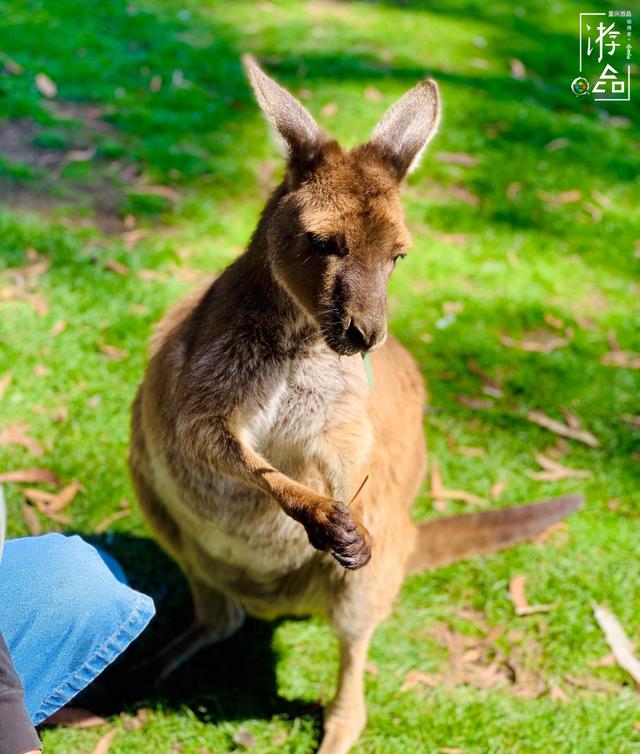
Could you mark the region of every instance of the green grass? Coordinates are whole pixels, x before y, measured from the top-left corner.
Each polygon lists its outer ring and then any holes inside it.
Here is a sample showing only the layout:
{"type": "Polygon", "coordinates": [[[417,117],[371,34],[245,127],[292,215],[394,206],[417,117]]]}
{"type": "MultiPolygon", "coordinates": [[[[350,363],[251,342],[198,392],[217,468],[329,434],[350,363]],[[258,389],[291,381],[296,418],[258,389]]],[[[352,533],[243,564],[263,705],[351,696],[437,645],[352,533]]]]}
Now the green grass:
{"type": "MultiPolygon", "coordinates": [[[[569,535],[413,577],[406,582],[393,616],[376,633],[370,656],[381,672],[367,677],[370,724],[355,752],[436,753],[443,746],[463,749],[467,754],[640,752],[639,697],[621,670],[588,666],[608,651],[591,613],[591,600],[609,604],[640,646],[640,500],[638,495],[638,430],[619,418],[638,413],[639,372],[599,363],[612,330],[624,350],[640,352],[638,94],[631,103],[599,105],[570,93],[569,82],[577,75],[577,13],[618,7],[610,2],[522,2],[518,10],[504,0],[390,3],[5,0],[1,3],[0,50],[24,69],[0,76],[0,264],[24,265],[30,247],[52,261],[36,288],[49,310],[41,317],[27,301],[0,301],[0,374],[14,374],[2,403],[2,422],[28,421],[31,434],[46,446],[41,459],[13,445],[0,448],[0,467],[46,466],[86,488],[70,506],[71,530],[90,535],[99,522],[133,497],[127,476],[128,408],[144,368],[146,344],[153,324],[199,277],[224,268],[245,246],[266,194],[282,171],[239,66],[239,54],[250,49],[280,81],[305,98],[313,114],[347,145],[364,140],[383,110],[425,73],[437,78],[445,104],[441,130],[418,172],[410,178],[405,203],[415,245],[391,281],[391,327],[420,362],[432,395],[426,424],[431,453],[437,458],[447,485],[475,493],[494,506],[582,490],[587,505],[569,522],[569,535]],[[548,685],[560,684],[570,700],[555,703],[548,694],[524,700],[509,687],[425,686],[401,693],[399,687],[409,670],[438,673],[447,668],[445,649],[433,638],[437,622],[471,634],[474,626],[459,616],[460,607],[481,611],[491,626],[505,625],[499,645],[505,653],[538,650],[526,662],[548,685]],[[563,409],[575,413],[602,444],[595,450],[571,441],[561,463],[593,471],[593,479],[538,483],[525,474],[556,438],[526,420],[527,410],[536,409],[561,419],[563,409]],[[548,354],[528,353],[501,344],[501,335],[521,339],[526,332],[545,326],[545,314],[561,319],[573,332],[569,345],[548,354]],[[548,615],[515,618],[507,590],[509,576],[525,572],[530,602],[557,603],[548,615]],[[481,396],[481,380],[468,369],[472,359],[489,375],[502,379],[504,395],[478,409],[463,407],[456,396],[481,396]],[[598,693],[569,686],[565,675],[605,679],[617,685],[617,693],[598,693]],[[58,85],[57,99],[45,101],[34,84],[35,75],[44,71],[58,85]],[[473,168],[435,158],[441,152],[469,152],[478,162],[473,168]],[[3,146],[12,127],[24,136],[23,150],[8,152],[3,146]],[[544,196],[579,189],[581,197],[555,207],[544,196]],[[146,235],[127,249],[126,214],[146,235]],[[98,341],[128,352],[123,360],[106,360],[98,341]],[[127,264],[132,273],[123,278],[104,268],[107,259],[127,264]],[[516,57],[528,71],[525,80],[510,76],[510,61],[516,57]],[[507,484],[497,503],[489,502],[489,488],[500,479],[507,484]],[[178,196],[159,196],[143,186],[170,186],[178,196]],[[76,162],[62,159],[71,149],[92,152],[76,162]],[[459,446],[482,448],[482,457],[462,455],[459,446]],[[69,418],[55,422],[50,414],[63,405],[69,418]],[[336,103],[336,115],[320,116],[324,105],[336,103]],[[50,335],[55,322],[68,323],[62,334],[50,335]],[[550,151],[545,145],[562,138],[564,147],[550,151]]],[[[180,672],[155,697],[139,703],[151,710],[143,727],[127,731],[117,715],[108,724],[122,728],[111,747],[114,754],[179,751],[188,754],[241,749],[232,736],[246,727],[256,737],[252,752],[312,752],[320,734],[320,713],[313,704],[331,697],[338,653],[326,627],[312,621],[252,622],[225,646],[210,650],[180,672]]],[[[133,653],[143,654],[189,621],[189,602],[181,576],[152,544],[136,507],[99,540],[120,556],[136,582],[155,597],[161,615],[133,653]]],[[[105,731],[56,729],[42,732],[47,751],[87,752],[105,731]]],[[[11,536],[25,535],[20,485],[7,485],[11,536]]],[[[416,503],[416,517],[436,515],[426,491],[416,503]]]]}

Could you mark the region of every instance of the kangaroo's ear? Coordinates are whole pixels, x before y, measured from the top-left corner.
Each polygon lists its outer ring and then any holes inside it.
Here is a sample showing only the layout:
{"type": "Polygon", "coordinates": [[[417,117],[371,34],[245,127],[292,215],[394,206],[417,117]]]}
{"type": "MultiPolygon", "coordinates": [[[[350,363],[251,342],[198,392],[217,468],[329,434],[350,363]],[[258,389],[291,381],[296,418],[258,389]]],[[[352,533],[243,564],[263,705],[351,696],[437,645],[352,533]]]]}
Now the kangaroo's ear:
{"type": "Polygon", "coordinates": [[[428,79],[421,82],[409,91],[387,111],[377,125],[369,142],[377,146],[396,171],[400,179],[417,167],[425,147],[436,133],[440,118],[440,99],[437,85],[433,80],[428,79]]]}
{"type": "Polygon", "coordinates": [[[288,92],[263,72],[251,55],[245,54],[242,59],[244,67],[255,94],[258,103],[270,125],[283,154],[287,157],[295,159],[317,151],[318,147],[330,140],[326,133],[321,129],[307,110],[288,92]]]}

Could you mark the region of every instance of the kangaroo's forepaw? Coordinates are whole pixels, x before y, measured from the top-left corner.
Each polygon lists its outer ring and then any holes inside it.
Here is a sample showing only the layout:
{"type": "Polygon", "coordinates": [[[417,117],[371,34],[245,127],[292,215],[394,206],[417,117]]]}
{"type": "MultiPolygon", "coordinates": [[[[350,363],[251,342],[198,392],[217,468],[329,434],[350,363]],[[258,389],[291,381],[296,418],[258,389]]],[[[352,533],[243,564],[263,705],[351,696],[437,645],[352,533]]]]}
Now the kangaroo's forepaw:
{"type": "Polygon", "coordinates": [[[313,547],[322,551],[329,551],[338,562],[346,569],[354,570],[362,567],[368,563],[371,557],[371,543],[369,533],[362,524],[354,520],[348,508],[343,504],[337,501],[329,501],[328,506],[316,508],[312,520],[305,523],[309,540],[313,547]]]}

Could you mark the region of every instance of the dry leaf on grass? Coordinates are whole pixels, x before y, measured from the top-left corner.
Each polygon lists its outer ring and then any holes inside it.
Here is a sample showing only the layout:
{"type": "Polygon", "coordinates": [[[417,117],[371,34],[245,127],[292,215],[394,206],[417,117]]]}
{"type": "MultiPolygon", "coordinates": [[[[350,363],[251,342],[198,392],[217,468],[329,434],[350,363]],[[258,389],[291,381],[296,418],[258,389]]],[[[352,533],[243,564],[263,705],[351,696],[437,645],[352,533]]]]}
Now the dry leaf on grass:
{"type": "Polygon", "coordinates": [[[537,613],[550,612],[555,606],[555,604],[545,604],[529,605],[526,594],[526,575],[522,574],[518,574],[510,579],[509,584],[509,592],[515,608],[516,615],[521,617],[537,613]]]}
{"type": "Polygon", "coordinates": [[[512,693],[517,696],[524,699],[531,699],[538,698],[544,694],[547,689],[546,684],[542,676],[538,673],[529,669],[525,663],[521,661],[520,656],[518,652],[514,652],[513,655],[506,658],[506,664],[511,670],[514,676],[512,693]]]}
{"type": "Polygon", "coordinates": [[[176,190],[170,187],[163,185],[145,185],[141,187],[142,193],[149,194],[162,197],[171,202],[177,202],[180,198],[180,193],[176,190]]]}
{"type": "Polygon", "coordinates": [[[364,90],[364,97],[368,100],[374,102],[380,102],[383,98],[383,94],[374,86],[367,86],[364,90]]]}
{"type": "Polygon", "coordinates": [[[593,661],[588,662],[589,667],[595,668],[604,667],[611,667],[616,665],[616,659],[612,652],[598,659],[593,661]]]}
{"type": "Polygon", "coordinates": [[[142,280],[148,282],[163,282],[165,279],[165,275],[157,270],[143,268],[137,271],[137,276],[142,280]]]}
{"type": "MultiPolygon", "coordinates": [[[[531,664],[530,651],[525,659],[516,651],[512,651],[511,656],[506,656],[500,647],[496,646],[495,642],[503,633],[504,626],[488,628],[483,618],[482,624],[477,626],[486,633],[480,637],[464,635],[454,630],[447,624],[436,623],[430,627],[430,631],[439,643],[446,648],[448,656],[448,667],[435,676],[427,675],[425,682],[429,685],[442,684],[446,686],[469,685],[481,689],[486,689],[496,686],[507,686],[512,693],[523,698],[533,698],[541,695],[546,689],[544,681],[539,675],[529,670],[527,666],[531,664]]],[[[414,678],[421,679],[420,671],[415,671],[406,678],[411,686],[414,682],[414,678]]]]}
{"type": "Polygon", "coordinates": [[[547,143],[544,147],[546,151],[553,152],[567,147],[571,143],[567,138],[559,137],[547,143]]]}
{"type": "Polygon", "coordinates": [[[480,458],[485,456],[486,452],[483,448],[468,446],[459,446],[456,451],[458,453],[470,457],[480,458]]]}
{"type": "Polygon", "coordinates": [[[57,336],[63,332],[67,327],[67,322],[64,320],[58,320],[52,326],[50,330],[50,335],[57,336]]]}
{"type": "Polygon", "coordinates": [[[466,750],[459,748],[443,747],[438,749],[439,754],[466,754],[466,750]]]}
{"type": "Polygon", "coordinates": [[[485,410],[493,408],[493,403],[488,399],[465,395],[456,395],[456,400],[460,405],[473,410],[485,410]]]}
{"type": "Polygon", "coordinates": [[[471,237],[472,236],[460,233],[443,233],[435,231],[432,231],[432,235],[444,243],[449,244],[456,245],[463,248],[467,246],[471,237]]]}
{"type": "Polygon", "coordinates": [[[128,350],[124,349],[108,344],[102,340],[98,340],[97,343],[98,350],[109,360],[118,361],[128,358],[129,354],[128,350]]]}
{"type": "Polygon", "coordinates": [[[103,533],[108,530],[111,525],[117,521],[130,515],[131,515],[131,511],[127,509],[116,512],[108,516],[104,519],[94,528],[94,532],[99,534],[103,533]]]}
{"type": "Polygon", "coordinates": [[[619,666],[629,673],[636,683],[640,684],[640,660],[633,654],[633,646],[616,616],[609,610],[600,605],[595,605],[593,609],[596,620],[604,633],[607,642],[619,666]]]}
{"type": "Polygon", "coordinates": [[[23,489],[23,493],[28,500],[37,505],[42,512],[52,513],[58,513],[69,505],[73,500],[78,492],[85,488],[78,482],[74,481],[63,489],[58,493],[52,493],[32,488],[23,489]]]}
{"type": "Polygon", "coordinates": [[[536,195],[548,206],[547,209],[561,206],[567,204],[579,202],[582,197],[582,192],[577,189],[571,189],[558,194],[554,194],[541,190],[536,191],[536,195]]]}
{"type": "Polygon", "coordinates": [[[30,483],[48,483],[58,485],[60,484],[60,479],[55,473],[47,469],[37,468],[26,469],[4,472],[0,473],[0,483],[5,482],[30,483]]]}
{"type": "Polygon", "coordinates": [[[24,266],[4,269],[1,274],[10,278],[22,285],[28,283],[32,284],[38,282],[38,280],[50,267],[50,260],[45,257],[40,255],[35,249],[29,248],[26,253],[27,262],[24,266]]]}
{"type": "Polygon", "coordinates": [[[531,541],[535,543],[543,543],[552,537],[559,533],[565,534],[564,541],[568,540],[568,534],[569,528],[567,523],[563,521],[553,524],[539,534],[533,537],[531,541]]]}
{"type": "Polygon", "coordinates": [[[97,743],[92,752],[92,754],[107,754],[116,735],[117,735],[118,731],[117,729],[113,729],[104,735],[97,743]]]}
{"type": "Polygon", "coordinates": [[[24,67],[13,60],[4,52],[0,52],[0,64],[4,65],[4,70],[8,73],[12,75],[21,75],[24,71],[24,67]]]}
{"type": "Polygon", "coordinates": [[[150,716],[150,712],[149,708],[139,708],[134,715],[129,715],[123,712],[120,715],[120,723],[123,729],[127,731],[137,730],[143,727],[148,721],[150,716]]]}
{"type": "Polygon", "coordinates": [[[575,687],[597,692],[602,693],[620,693],[621,686],[612,682],[597,678],[588,676],[578,677],[570,675],[566,675],[564,678],[566,682],[575,687]]]}
{"type": "Polygon", "coordinates": [[[18,445],[23,447],[30,453],[35,456],[41,456],[43,452],[42,446],[39,441],[27,434],[28,424],[23,422],[14,422],[6,425],[0,432],[0,446],[9,445],[18,445]]]}
{"type": "Polygon", "coordinates": [[[400,692],[406,692],[418,686],[425,685],[435,689],[439,685],[439,681],[434,676],[416,670],[412,670],[406,676],[400,688],[400,692]]]}
{"type": "Polygon", "coordinates": [[[453,198],[458,200],[470,206],[477,206],[480,202],[480,198],[464,186],[454,185],[447,188],[447,194],[453,198]]]}
{"type": "Polygon", "coordinates": [[[86,709],[79,707],[63,707],[56,712],[46,720],[44,724],[46,727],[55,726],[81,729],[101,726],[107,722],[104,718],[86,709]]]}
{"type": "Polygon", "coordinates": [[[580,315],[575,315],[574,319],[579,328],[586,330],[592,331],[597,329],[597,326],[595,322],[587,317],[580,315]]]}
{"type": "Polygon", "coordinates": [[[550,688],[549,693],[550,698],[554,701],[565,703],[569,701],[569,697],[564,691],[558,684],[552,684],[550,688]]]}
{"type": "Polygon", "coordinates": [[[0,379],[0,400],[2,400],[10,383],[12,379],[12,372],[6,372],[0,379]]]}
{"type": "Polygon", "coordinates": [[[35,75],[35,82],[37,90],[44,96],[50,99],[55,97],[57,93],[57,87],[54,81],[45,73],[40,72],[35,75]]]}
{"type": "Polygon", "coordinates": [[[447,163],[459,165],[467,167],[475,167],[478,163],[478,159],[470,154],[462,152],[440,152],[435,155],[437,161],[443,163],[447,163]]]}
{"type": "MultiPolygon", "coordinates": [[[[53,511],[49,511],[46,506],[41,503],[35,502],[36,507],[43,515],[51,520],[61,524],[67,526],[71,523],[70,517],[64,514],[53,511]]],[[[25,492],[25,497],[30,498],[25,492]]]]}
{"type": "Polygon", "coordinates": [[[88,162],[95,156],[96,152],[95,146],[84,149],[77,149],[69,150],[65,155],[64,162],[68,163],[75,162],[88,162]]]}
{"type": "Polygon", "coordinates": [[[510,72],[512,77],[519,80],[523,80],[526,79],[527,75],[526,69],[523,63],[518,59],[514,58],[510,60],[510,72]]]}
{"type": "Polygon", "coordinates": [[[555,460],[558,460],[569,454],[571,448],[567,441],[562,437],[556,437],[556,442],[552,445],[547,447],[544,451],[544,455],[555,460]]]}
{"type": "Polygon", "coordinates": [[[506,484],[504,481],[498,481],[492,485],[490,489],[490,498],[493,502],[498,501],[504,491],[506,484]]]}
{"type": "Polygon", "coordinates": [[[37,314],[43,317],[48,313],[48,305],[46,299],[42,296],[18,286],[0,288],[0,301],[10,302],[19,301],[24,301],[31,305],[37,314]]]}
{"type": "Polygon", "coordinates": [[[640,369],[640,353],[629,352],[629,351],[618,350],[616,351],[612,351],[604,355],[601,359],[601,365],[630,369],[640,369]]]}
{"type": "Polygon", "coordinates": [[[28,249],[26,253],[27,262],[24,266],[6,269],[0,274],[0,278],[9,278],[15,285],[0,289],[0,300],[7,301],[19,301],[23,300],[32,305],[39,317],[46,315],[48,308],[47,302],[42,295],[35,293],[34,289],[38,283],[40,278],[50,268],[50,261],[33,249],[28,249]]]}
{"type": "Polygon", "coordinates": [[[602,220],[603,214],[602,210],[597,206],[589,201],[585,201],[582,206],[583,210],[587,212],[591,217],[594,223],[598,223],[602,220]]]}
{"type": "Polygon", "coordinates": [[[486,59],[478,57],[474,57],[469,59],[469,63],[471,66],[480,70],[487,70],[492,66],[486,59]]]}
{"type": "MultiPolygon", "coordinates": [[[[281,730],[274,734],[271,740],[271,744],[275,747],[279,747],[283,745],[287,740],[290,734],[285,730],[281,730]]],[[[203,750],[202,754],[205,754],[203,750]]]]}
{"type": "Polygon", "coordinates": [[[541,453],[538,453],[533,456],[544,471],[534,471],[526,470],[527,476],[538,481],[552,482],[570,478],[579,479],[591,478],[594,474],[589,470],[585,470],[566,467],[541,453]]]}
{"type": "Polygon", "coordinates": [[[482,392],[486,395],[496,398],[502,397],[503,391],[501,384],[496,380],[485,373],[477,363],[473,360],[468,360],[467,365],[470,372],[481,380],[483,384],[482,392]]]}
{"type": "Polygon", "coordinates": [[[238,744],[246,748],[251,748],[256,744],[256,740],[253,734],[246,728],[242,728],[236,732],[233,736],[233,741],[238,744]]]}
{"type": "Polygon", "coordinates": [[[21,511],[23,519],[31,536],[39,536],[42,532],[42,525],[33,507],[27,504],[23,504],[21,511]]]}
{"type": "Polygon", "coordinates": [[[124,246],[127,251],[131,251],[142,239],[149,235],[149,231],[141,228],[136,228],[122,233],[121,237],[124,246]]]}
{"type": "Polygon", "coordinates": [[[517,197],[522,189],[522,183],[515,181],[510,183],[507,187],[505,192],[507,197],[510,201],[514,201],[517,197]]]}
{"type": "Polygon", "coordinates": [[[556,317],[552,314],[548,312],[544,314],[544,319],[547,324],[551,327],[555,329],[561,330],[565,328],[565,323],[560,319],[556,317]]]}
{"type": "Polygon", "coordinates": [[[477,496],[464,490],[452,490],[446,489],[443,485],[441,476],[438,464],[436,460],[432,458],[431,463],[431,489],[429,493],[432,499],[437,500],[454,500],[476,505],[483,505],[483,500],[477,496]]]}
{"type": "Polygon", "coordinates": [[[501,340],[502,344],[508,347],[528,352],[548,354],[558,349],[566,346],[570,341],[572,334],[568,328],[563,337],[554,332],[540,328],[537,329],[524,334],[522,340],[518,340],[506,335],[502,335],[501,340]]]}
{"type": "Polygon", "coordinates": [[[329,103],[325,105],[320,109],[320,115],[325,118],[330,118],[337,114],[339,108],[336,103],[329,103]]]}
{"type": "Polygon", "coordinates": [[[130,270],[126,265],[116,260],[112,259],[105,260],[104,267],[105,269],[114,273],[121,276],[125,276],[129,274],[130,270]]]}
{"type": "Polygon", "coordinates": [[[618,417],[624,422],[629,424],[635,428],[640,430],[640,415],[622,414],[618,417]]]}
{"type": "Polygon", "coordinates": [[[526,418],[530,421],[558,435],[581,442],[595,449],[600,446],[599,440],[591,433],[583,429],[578,418],[572,415],[572,422],[574,426],[555,420],[538,410],[534,410],[527,413],[526,418]]]}
{"type": "Polygon", "coordinates": [[[44,407],[35,405],[30,408],[33,412],[41,416],[45,416],[55,422],[62,422],[67,420],[69,415],[67,407],[63,406],[53,409],[48,409],[44,407]]]}

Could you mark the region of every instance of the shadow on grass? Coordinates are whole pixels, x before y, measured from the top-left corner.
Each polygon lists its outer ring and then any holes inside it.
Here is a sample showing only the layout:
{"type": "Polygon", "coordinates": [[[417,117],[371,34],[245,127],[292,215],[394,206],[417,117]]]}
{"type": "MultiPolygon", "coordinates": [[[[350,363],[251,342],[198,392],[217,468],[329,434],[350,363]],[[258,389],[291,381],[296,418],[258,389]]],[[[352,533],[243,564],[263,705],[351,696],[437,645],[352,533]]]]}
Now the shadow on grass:
{"type": "Polygon", "coordinates": [[[86,707],[102,714],[111,715],[144,707],[159,708],[163,710],[181,710],[187,707],[202,720],[213,723],[254,718],[268,719],[275,715],[295,717],[313,714],[319,726],[320,706],[303,701],[288,701],[278,695],[275,671],[277,658],[272,646],[274,632],[278,623],[249,619],[235,636],[199,652],[156,689],[148,678],[131,676],[129,669],[151,657],[191,623],[192,607],[187,583],[175,563],[164,554],[152,540],[125,534],[115,534],[109,537],[82,536],[88,541],[115,556],[123,566],[132,587],[151,596],[156,604],[157,614],[143,634],[86,690],[74,700],[73,705],[86,707]]]}

